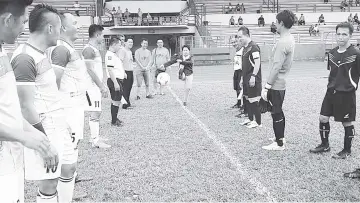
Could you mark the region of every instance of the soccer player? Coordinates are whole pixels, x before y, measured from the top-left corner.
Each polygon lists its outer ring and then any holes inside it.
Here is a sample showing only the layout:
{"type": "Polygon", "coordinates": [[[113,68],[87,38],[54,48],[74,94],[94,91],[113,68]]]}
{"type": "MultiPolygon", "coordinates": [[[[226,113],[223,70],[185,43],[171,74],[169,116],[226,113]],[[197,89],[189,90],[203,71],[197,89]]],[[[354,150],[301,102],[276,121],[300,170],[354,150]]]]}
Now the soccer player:
{"type": "Polygon", "coordinates": [[[106,74],[106,68],[102,63],[102,58],[98,47],[100,47],[104,39],[102,31],[105,29],[100,25],[92,24],[89,28],[89,41],[83,50],[82,53],[86,63],[88,73],[93,81],[87,91],[88,107],[84,110],[90,112],[89,125],[90,129],[92,146],[98,148],[109,148],[109,146],[101,140],[99,136],[100,132],[100,125],[99,125],[102,107],[101,106],[101,99],[102,97],[106,98],[108,93],[107,94],[107,89],[103,82],[105,82],[106,74]]]}
{"type": "Polygon", "coordinates": [[[248,28],[243,26],[238,29],[237,37],[243,48],[242,65],[243,74],[242,72],[243,82],[243,93],[245,96],[245,101],[248,106],[247,111],[249,116],[240,125],[245,125],[249,128],[255,128],[261,126],[261,115],[259,106],[259,102],[261,97],[262,79],[261,71],[260,48],[256,43],[251,40],[250,36],[250,32],[248,28]],[[253,119],[255,115],[255,120],[253,119]]]}
{"type": "Polygon", "coordinates": [[[280,38],[273,49],[272,58],[272,64],[270,68],[270,72],[264,89],[263,89],[261,94],[263,99],[272,103],[272,108],[271,113],[273,121],[273,127],[275,135],[275,139],[273,143],[267,146],[263,146],[262,148],[268,150],[285,150],[284,141],[285,121],[285,117],[282,109],[282,105],[284,100],[285,94],[286,84],[285,80],[291,68],[292,64],[295,46],[295,41],[293,37],[290,32],[290,28],[294,25],[294,14],[288,10],[284,10],[277,14],[276,18],[277,20],[277,31],[280,35],[280,38]]]}
{"type": "Polygon", "coordinates": [[[125,43],[125,47],[121,49],[117,52],[117,54],[121,61],[122,61],[123,67],[127,76],[125,80],[124,81],[124,85],[123,96],[127,103],[128,104],[123,104],[122,108],[125,109],[130,109],[132,108],[130,100],[130,95],[134,80],[133,75],[133,57],[131,49],[133,46],[133,39],[129,38],[128,38],[125,43]]]}
{"type": "Polygon", "coordinates": [[[234,58],[234,68],[233,83],[233,87],[236,92],[237,97],[237,103],[231,108],[240,108],[241,106],[241,99],[238,98],[242,89],[240,85],[242,77],[242,59],[243,47],[237,43],[237,42],[236,38],[232,38],[231,41],[232,44],[236,51],[234,58]]]}
{"type": "Polygon", "coordinates": [[[140,92],[143,79],[144,80],[146,87],[146,98],[150,99],[154,98],[150,94],[149,82],[150,78],[150,74],[151,56],[151,52],[147,49],[148,45],[148,40],[144,38],[143,37],[141,44],[141,48],[137,49],[135,52],[135,60],[137,64],[136,68],[137,90],[137,95],[136,99],[139,100],[140,98],[140,92]]]}
{"type": "MultiPolygon", "coordinates": [[[[158,89],[157,78],[158,74],[166,71],[166,68],[164,66],[165,63],[169,61],[170,61],[170,54],[168,50],[168,49],[163,46],[163,40],[159,39],[158,41],[157,39],[157,48],[155,48],[152,52],[152,75],[154,83],[154,95],[158,94],[157,89],[158,89]]],[[[163,90],[161,85],[160,88],[160,95],[164,95],[163,90]]]]}
{"type": "Polygon", "coordinates": [[[316,153],[328,152],[330,149],[328,137],[329,137],[330,129],[329,118],[333,115],[335,122],[342,122],[345,131],[344,142],[344,149],[332,157],[336,159],[344,159],[351,155],[351,145],[355,132],[353,124],[356,116],[356,91],[358,86],[360,71],[360,53],[355,47],[350,44],[350,40],[352,36],[354,29],[351,23],[346,22],[336,25],[336,38],[338,46],[335,48],[329,51],[328,58],[328,65],[327,67],[330,71],[327,89],[322,105],[320,113],[320,121],[319,128],[320,130],[321,144],[309,152],[316,153]]]}
{"type": "Polygon", "coordinates": [[[45,134],[35,128],[24,119],[22,114],[17,90],[15,76],[6,52],[1,46],[3,43],[14,44],[16,39],[23,31],[28,19],[28,13],[27,6],[32,5],[32,0],[7,0],[0,2],[0,92],[0,181],[0,202],[24,202],[24,185],[23,156],[23,146],[37,151],[44,161],[44,165],[51,170],[55,170],[58,164],[58,156],[57,152],[45,134]]]}
{"type": "Polygon", "coordinates": [[[124,78],[126,78],[125,70],[124,69],[121,60],[117,57],[116,52],[120,50],[121,48],[121,42],[119,38],[117,37],[112,37],[110,40],[109,45],[109,49],[106,54],[105,57],[105,64],[107,68],[110,77],[108,78],[107,83],[108,87],[110,91],[112,101],[111,108],[111,115],[112,119],[111,124],[114,126],[122,126],[122,121],[121,121],[117,118],[119,107],[121,103],[121,100],[123,93],[124,78]]]}
{"type": "Polygon", "coordinates": [[[76,166],[67,162],[67,159],[75,153],[74,148],[72,144],[68,125],[66,121],[66,113],[62,101],[62,96],[58,89],[55,73],[44,51],[49,47],[55,45],[60,34],[61,21],[56,10],[50,6],[42,4],[38,4],[31,12],[29,18],[29,27],[30,35],[28,41],[20,46],[14,51],[11,62],[17,83],[17,89],[23,116],[29,123],[33,123],[35,128],[47,135],[50,141],[59,153],[60,160],[58,169],[49,170],[45,169],[43,161],[35,151],[24,148],[25,174],[26,180],[37,180],[39,188],[37,198],[37,202],[54,202],[58,201],[63,202],[72,199],[74,184],[73,176],[76,166]],[[64,181],[58,181],[60,174],[64,181]]]}

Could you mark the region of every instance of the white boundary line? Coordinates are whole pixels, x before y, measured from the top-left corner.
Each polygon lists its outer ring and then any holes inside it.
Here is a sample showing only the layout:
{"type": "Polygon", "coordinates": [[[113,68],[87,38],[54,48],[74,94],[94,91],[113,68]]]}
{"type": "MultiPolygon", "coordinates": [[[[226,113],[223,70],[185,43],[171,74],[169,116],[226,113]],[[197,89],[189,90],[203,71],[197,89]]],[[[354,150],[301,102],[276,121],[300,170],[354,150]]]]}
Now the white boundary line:
{"type": "Polygon", "coordinates": [[[242,179],[249,182],[255,189],[256,193],[267,196],[266,197],[267,201],[272,202],[277,202],[276,198],[272,195],[268,189],[259,181],[254,177],[250,175],[250,174],[247,170],[237,159],[223,143],[219,140],[214,132],[208,127],[193,113],[187,108],[183,106],[183,103],[177,95],[171,88],[169,85],[168,88],[170,92],[173,96],[180,104],[185,112],[193,119],[206,134],[220,150],[229,160],[233,166],[235,166],[237,171],[238,171],[242,179]]]}

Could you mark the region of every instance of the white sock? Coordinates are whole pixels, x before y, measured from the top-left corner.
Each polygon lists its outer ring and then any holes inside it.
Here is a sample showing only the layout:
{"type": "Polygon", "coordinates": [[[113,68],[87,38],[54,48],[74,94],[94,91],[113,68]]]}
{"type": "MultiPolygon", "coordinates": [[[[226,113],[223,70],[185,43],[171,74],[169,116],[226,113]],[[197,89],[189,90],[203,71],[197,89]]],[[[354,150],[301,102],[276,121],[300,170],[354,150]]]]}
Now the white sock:
{"type": "Polygon", "coordinates": [[[55,194],[51,195],[47,195],[41,194],[41,193],[38,189],[38,193],[36,198],[36,202],[39,203],[58,203],[58,193],[56,192],[55,194]]]}
{"type": "Polygon", "coordinates": [[[76,172],[73,177],[69,178],[65,178],[61,177],[60,176],[57,188],[58,192],[59,202],[62,203],[68,203],[72,202],[73,195],[74,191],[75,182],[76,172]]]}
{"type": "Polygon", "coordinates": [[[97,142],[99,139],[99,120],[97,119],[89,118],[89,124],[91,136],[91,139],[93,143],[97,143],[97,142]]]}

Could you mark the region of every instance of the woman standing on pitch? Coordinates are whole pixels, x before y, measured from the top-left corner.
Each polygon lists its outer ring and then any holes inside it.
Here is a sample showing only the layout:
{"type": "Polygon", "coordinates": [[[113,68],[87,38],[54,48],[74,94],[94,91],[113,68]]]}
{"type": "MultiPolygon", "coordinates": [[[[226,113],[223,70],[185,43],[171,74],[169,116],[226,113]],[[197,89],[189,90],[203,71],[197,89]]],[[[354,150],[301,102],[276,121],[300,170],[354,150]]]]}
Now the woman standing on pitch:
{"type": "Polygon", "coordinates": [[[185,81],[185,96],[184,100],[183,105],[186,106],[190,91],[192,87],[193,75],[193,59],[191,55],[190,54],[190,48],[187,44],[182,47],[182,55],[175,57],[168,62],[164,64],[164,67],[167,67],[173,64],[178,62],[180,67],[179,72],[179,79],[185,81]]]}

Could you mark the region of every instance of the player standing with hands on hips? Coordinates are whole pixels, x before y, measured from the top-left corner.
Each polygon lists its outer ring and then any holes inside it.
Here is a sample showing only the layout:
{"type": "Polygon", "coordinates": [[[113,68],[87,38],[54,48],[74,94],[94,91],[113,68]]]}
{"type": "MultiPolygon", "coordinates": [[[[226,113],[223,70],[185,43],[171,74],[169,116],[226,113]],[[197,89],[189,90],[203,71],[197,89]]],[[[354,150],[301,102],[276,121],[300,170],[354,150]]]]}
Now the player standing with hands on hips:
{"type": "Polygon", "coordinates": [[[286,78],[291,68],[293,60],[295,45],[295,41],[293,37],[290,32],[291,27],[293,26],[295,17],[293,13],[288,10],[284,10],[277,14],[276,18],[277,20],[277,31],[280,35],[280,39],[276,44],[273,49],[272,58],[272,63],[267,81],[265,87],[262,91],[262,97],[265,101],[269,101],[272,105],[271,113],[273,121],[273,127],[275,135],[275,138],[273,143],[267,146],[261,147],[266,150],[285,150],[284,142],[285,122],[285,116],[283,112],[282,107],[285,96],[286,82],[286,78]]]}

